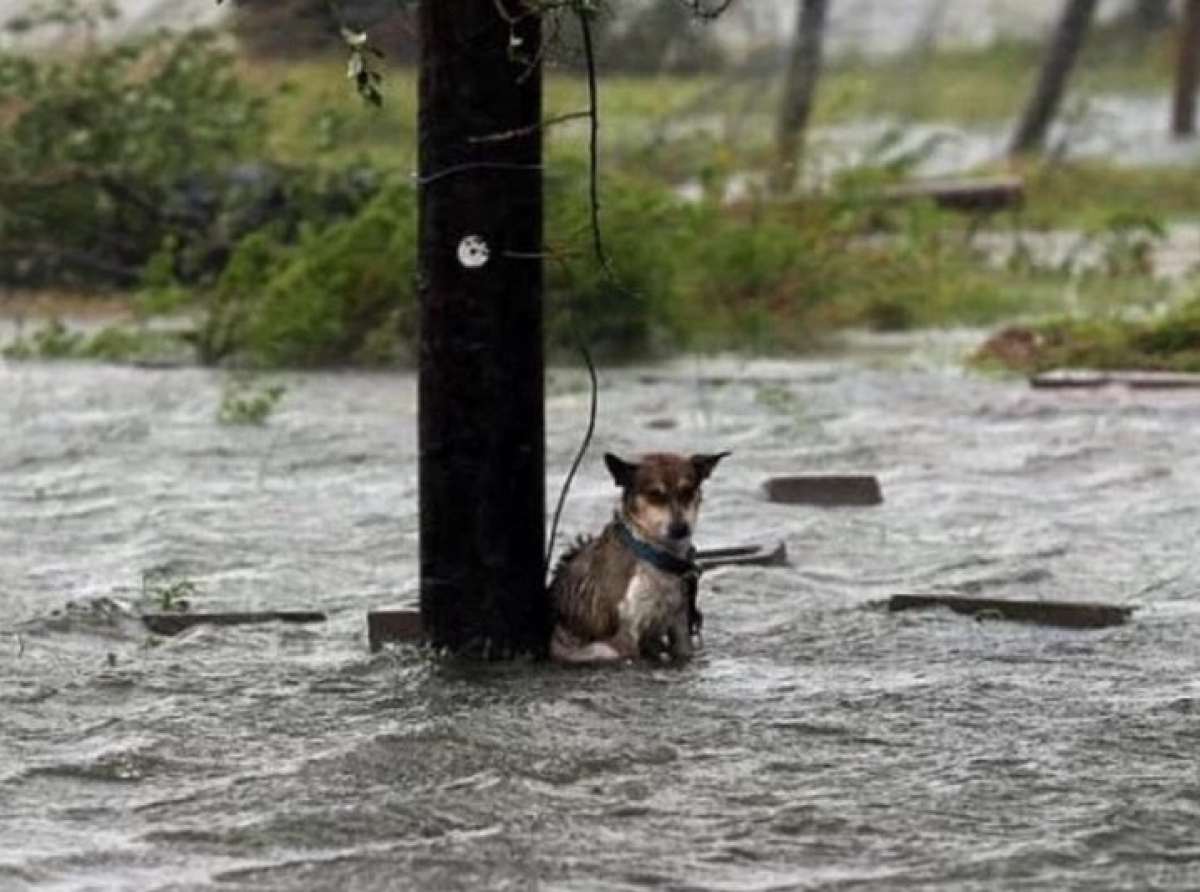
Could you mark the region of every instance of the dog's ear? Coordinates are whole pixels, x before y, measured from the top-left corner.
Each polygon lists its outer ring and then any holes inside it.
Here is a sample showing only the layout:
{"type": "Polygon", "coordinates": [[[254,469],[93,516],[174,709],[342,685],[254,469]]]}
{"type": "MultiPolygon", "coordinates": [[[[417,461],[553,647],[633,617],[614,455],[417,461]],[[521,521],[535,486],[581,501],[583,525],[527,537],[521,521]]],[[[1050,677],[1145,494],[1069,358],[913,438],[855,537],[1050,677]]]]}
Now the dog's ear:
{"type": "Polygon", "coordinates": [[[638,464],[628,462],[611,453],[605,453],[604,458],[606,466],[616,485],[622,489],[628,489],[632,488],[638,464]]]}
{"type": "Polygon", "coordinates": [[[715,467],[721,459],[731,454],[730,452],[723,452],[714,454],[697,454],[690,458],[698,478],[701,482],[705,481],[711,474],[715,467]]]}

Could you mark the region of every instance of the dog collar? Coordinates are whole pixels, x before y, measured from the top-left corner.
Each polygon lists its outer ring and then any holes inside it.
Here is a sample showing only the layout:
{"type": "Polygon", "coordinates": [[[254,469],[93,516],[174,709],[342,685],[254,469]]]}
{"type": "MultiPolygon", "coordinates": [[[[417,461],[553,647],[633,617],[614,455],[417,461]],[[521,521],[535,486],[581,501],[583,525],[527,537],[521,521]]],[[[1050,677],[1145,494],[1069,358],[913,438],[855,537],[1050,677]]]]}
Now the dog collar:
{"type": "Polygon", "coordinates": [[[625,520],[618,515],[616,519],[616,531],[618,539],[635,557],[662,571],[681,576],[692,574],[699,575],[700,569],[695,560],[695,548],[690,548],[687,558],[678,556],[664,549],[658,547],[634,535],[625,520]]]}

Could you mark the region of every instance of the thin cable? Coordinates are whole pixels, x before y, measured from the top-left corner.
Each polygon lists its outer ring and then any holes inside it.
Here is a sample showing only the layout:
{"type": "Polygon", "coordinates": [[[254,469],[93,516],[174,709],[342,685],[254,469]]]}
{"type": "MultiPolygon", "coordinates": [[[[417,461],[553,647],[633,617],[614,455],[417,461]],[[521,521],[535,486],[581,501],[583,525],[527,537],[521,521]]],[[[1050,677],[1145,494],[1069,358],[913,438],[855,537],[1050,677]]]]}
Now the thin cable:
{"type": "Polygon", "coordinates": [[[580,341],[579,347],[588,371],[591,385],[591,393],[588,423],[583,440],[561,488],[551,525],[544,562],[544,578],[548,578],[559,523],[568,493],[580,465],[590,445],[595,429],[598,405],[598,381],[594,365],[587,347],[580,341]]]}

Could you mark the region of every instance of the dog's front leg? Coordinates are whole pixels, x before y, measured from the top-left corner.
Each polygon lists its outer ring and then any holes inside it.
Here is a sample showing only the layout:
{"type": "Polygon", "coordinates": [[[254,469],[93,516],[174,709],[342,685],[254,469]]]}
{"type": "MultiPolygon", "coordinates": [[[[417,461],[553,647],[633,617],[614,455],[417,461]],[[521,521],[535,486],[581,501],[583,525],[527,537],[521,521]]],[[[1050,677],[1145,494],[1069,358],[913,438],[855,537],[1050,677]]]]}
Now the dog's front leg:
{"type": "Polygon", "coordinates": [[[688,662],[692,657],[694,652],[691,634],[689,617],[686,612],[673,623],[668,630],[668,638],[670,657],[675,662],[688,662]]]}

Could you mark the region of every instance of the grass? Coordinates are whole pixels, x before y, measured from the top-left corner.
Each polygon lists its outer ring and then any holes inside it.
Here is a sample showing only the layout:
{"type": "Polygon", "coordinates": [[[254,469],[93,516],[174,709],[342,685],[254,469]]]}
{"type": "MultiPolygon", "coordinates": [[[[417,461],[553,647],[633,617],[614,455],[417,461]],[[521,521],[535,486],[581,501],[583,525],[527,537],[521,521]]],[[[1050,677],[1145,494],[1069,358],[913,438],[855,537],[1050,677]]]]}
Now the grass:
{"type": "Polygon", "coordinates": [[[978,367],[1026,374],[1056,369],[1134,370],[1147,371],[1200,372],[1200,305],[1193,301],[1157,320],[1129,320],[1106,318],[1082,318],[1054,320],[1033,325],[1014,325],[1001,329],[984,342],[970,359],[978,367]]]}
{"type": "Polygon", "coordinates": [[[1021,171],[1027,180],[1028,202],[1022,214],[1022,224],[1039,228],[1068,226],[1085,229],[1101,226],[1119,216],[1133,216],[1159,220],[1200,218],[1200,163],[1158,167],[1134,167],[1098,160],[1080,160],[1067,163],[1044,163],[1028,165],[1021,171]]]}

